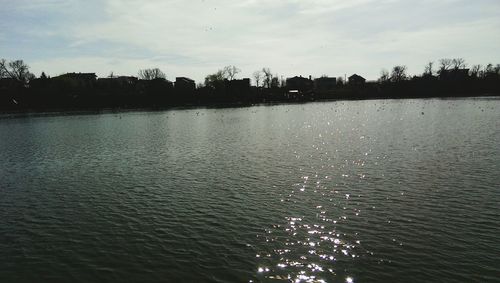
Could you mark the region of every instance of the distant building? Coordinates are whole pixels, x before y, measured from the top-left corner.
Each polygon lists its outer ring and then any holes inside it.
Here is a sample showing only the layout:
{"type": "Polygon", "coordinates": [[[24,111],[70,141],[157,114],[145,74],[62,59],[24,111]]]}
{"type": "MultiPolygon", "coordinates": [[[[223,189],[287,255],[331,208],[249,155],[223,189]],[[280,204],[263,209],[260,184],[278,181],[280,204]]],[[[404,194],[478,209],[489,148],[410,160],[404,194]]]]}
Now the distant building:
{"type": "Polygon", "coordinates": [[[117,76],[119,77],[104,78],[100,78],[96,81],[101,85],[112,85],[117,86],[115,85],[122,86],[131,86],[136,84],[138,80],[138,78],[137,77],[129,76],[117,76]]]}
{"type": "Polygon", "coordinates": [[[66,78],[85,81],[96,81],[97,77],[95,73],[68,73],[61,75],[52,78],[57,79],[59,79],[66,78]]]}
{"type": "Polygon", "coordinates": [[[307,91],[313,89],[313,81],[309,78],[304,78],[301,76],[294,76],[296,77],[288,78],[286,80],[286,88],[289,90],[307,91]]]}
{"type": "Polygon", "coordinates": [[[154,87],[161,87],[171,89],[174,87],[173,82],[170,81],[164,78],[154,78],[156,79],[148,80],[138,80],[141,82],[146,85],[154,87]]]}
{"type": "Polygon", "coordinates": [[[228,80],[227,83],[230,87],[243,88],[249,88],[250,86],[250,80],[249,78],[246,78],[242,79],[228,80]]]}
{"type": "Polygon", "coordinates": [[[244,79],[229,80],[225,80],[225,86],[229,93],[238,94],[244,94],[250,91],[251,88],[250,83],[250,79],[248,78],[242,78],[244,79]]]}
{"type": "Polygon", "coordinates": [[[318,91],[329,91],[335,89],[336,85],[336,78],[334,77],[322,77],[314,80],[314,89],[318,91]]]}
{"type": "Polygon", "coordinates": [[[137,83],[138,79],[137,77],[129,76],[121,76],[117,77],[112,79],[114,79],[118,82],[123,85],[133,85],[137,83]]]}
{"type": "Polygon", "coordinates": [[[115,76],[117,77],[99,78],[97,81],[96,85],[99,90],[104,91],[104,93],[120,95],[124,95],[129,93],[135,89],[138,83],[138,78],[131,76],[115,76]]]}
{"type": "Polygon", "coordinates": [[[348,78],[348,79],[349,84],[355,85],[364,84],[366,81],[366,79],[361,76],[357,75],[358,74],[354,74],[348,78]]]}
{"type": "Polygon", "coordinates": [[[95,73],[65,73],[67,74],[60,75],[52,78],[52,80],[57,82],[58,81],[70,83],[74,86],[85,87],[89,86],[93,86],[97,81],[97,77],[95,73]]]}
{"type": "Polygon", "coordinates": [[[196,87],[195,82],[195,81],[186,77],[177,77],[175,83],[175,89],[184,92],[190,92],[194,91],[196,87]]]}

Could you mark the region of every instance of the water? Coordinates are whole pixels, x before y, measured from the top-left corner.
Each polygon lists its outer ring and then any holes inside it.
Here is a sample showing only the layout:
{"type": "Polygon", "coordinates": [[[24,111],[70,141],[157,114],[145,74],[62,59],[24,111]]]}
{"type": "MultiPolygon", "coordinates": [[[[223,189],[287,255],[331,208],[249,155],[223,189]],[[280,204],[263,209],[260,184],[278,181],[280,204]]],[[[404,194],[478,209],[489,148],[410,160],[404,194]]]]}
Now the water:
{"type": "Polygon", "coordinates": [[[206,109],[57,116],[4,118],[0,121],[0,282],[387,282],[495,282],[500,274],[499,212],[500,192],[500,99],[356,101],[256,107],[236,109],[206,109]]]}

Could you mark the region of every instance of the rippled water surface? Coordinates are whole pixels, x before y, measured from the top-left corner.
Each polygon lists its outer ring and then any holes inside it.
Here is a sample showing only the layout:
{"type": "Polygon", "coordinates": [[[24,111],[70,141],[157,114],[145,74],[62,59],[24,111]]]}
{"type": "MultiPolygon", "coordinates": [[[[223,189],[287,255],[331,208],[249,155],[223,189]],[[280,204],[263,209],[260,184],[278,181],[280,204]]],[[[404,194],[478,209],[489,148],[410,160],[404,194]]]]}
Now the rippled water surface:
{"type": "Polygon", "coordinates": [[[495,282],[500,274],[500,99],[362,101],[256,107],[235,109],[207,109],[36,117],[0,118],[0,282],[419,282],[495,282]]]}

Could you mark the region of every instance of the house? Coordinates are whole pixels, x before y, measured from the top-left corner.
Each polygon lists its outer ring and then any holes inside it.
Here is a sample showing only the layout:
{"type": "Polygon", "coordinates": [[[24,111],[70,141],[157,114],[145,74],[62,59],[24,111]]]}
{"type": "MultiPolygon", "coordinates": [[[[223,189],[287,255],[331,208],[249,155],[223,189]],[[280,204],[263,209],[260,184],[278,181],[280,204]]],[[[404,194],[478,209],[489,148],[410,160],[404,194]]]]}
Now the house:
{"type": "Polygon", "coordinates": [[[334,77],[322,77],[314,80],[314,89],[318,91],[329,91],[335,89],[336,85],[336,78],[334,77]]]}
{"type": "Polygon", "coordinates": [[[304,78],[301,76],[294,76],[296,77],[288,78],[286,80],[286,88],[289,90],[307,91],[313,89],[313,81],[309,78],[304,78]]]}
{"type": "Polygon", "coordinates": [[[175,89],[179,91],[186,92],[190,92],[194,91],[196,87],[195,82],[195,81],[186,77],[176,77],[175,85],[175,89]]]}
{"type": "Polygon", "coordinates": [[[242,78],[244,79],[229,80],[225,80],[225,84],[226,88],[229,93],[241,95],[250,92],[251,87],[250,84],[250,79],[248,78],[242,78]]]}
{"type": "Polygon", "coordinates": [[[118,83],[125,86],[126,85],[135,85],[137,83],[138,79],[137,77],[131,76],[121,76],[114,78],[118,83]]]}
{"type": "Polygon", "coordinates": [[[52,78],[55,79],[64,79],[64,78],[83,81],[95,82],[97,78],[96,74],[94,73],[67,73],[62,75],[60,75],[52,78]]]}
{"type": "Polygon", "coordinates": [[[117,86],[121,87],[128,86],[132,86],[136,84],[138,80],[138,78],[137,77],[129,76],[117,76],[119,77],[103,78],[99,78],[97,81],[99,85],[104,86],[117,86]]]}
{"type": "Polygon", "coordinates": [[[53,81],[60,82],[65,82],[71,84],[72,86],[85,87],[93,86],[97,81],[97,77],[95,73],[65,73],[67,74],[60,75],[52,78],[53,81]]]}
{"type": "Polygon", "coordinates": [[[234,88],[245,89],[250,88],[250,80],[249,78],[246,78],[242,79],[228,80],[227,83],[228,86],[234,88]]]}
{"type": "Polygon", "coordinates": [[[170,81],[164,78],[154,78],[156,79],[148,80],[139,80],[138,83],[140,83],[145,86],[149,87],[158,88],[164,88],[171,89],[174,87],[173,82],[170,81]]]}
{"type": "Polygon", "coordinates": [[[353,85],[357,85],[364,84],[366,81],[366,79],[361,76],[360,76],[356,74],[352,74],[348,79],[349,84],[353,85]]]}
{"type": "Polygon", "coordinates": [[[97,88],[104,91],[105,93],[124,94],[134,90],[138,82],[138,78],[131,76],[116,76],[118,77],[99,78],[96,84],[97,88]]]}

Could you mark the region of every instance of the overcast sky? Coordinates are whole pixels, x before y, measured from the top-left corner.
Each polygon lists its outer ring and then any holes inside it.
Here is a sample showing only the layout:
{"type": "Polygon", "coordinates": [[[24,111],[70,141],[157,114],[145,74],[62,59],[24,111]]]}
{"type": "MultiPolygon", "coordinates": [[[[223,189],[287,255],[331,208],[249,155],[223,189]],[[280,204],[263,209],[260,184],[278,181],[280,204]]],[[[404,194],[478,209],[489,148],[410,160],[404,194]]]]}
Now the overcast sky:
{"type": "Polygon", "coordinates": [[[178,76],[189,76],[198,81],[226,65],[235,65],[243,71],[238,77],[250,77],[255,70],[267,67],[282,77],[297,75],[318,77],[322,75],[339,76],[357,73],[368,79],[378,79],[381,69],[388,69],[397,64],[405,64],[412,75],[422,73],[425,63],[445,57],[463,57],[470,64],[500,63],[500,0],[295,0],[286,1],[274,0],[40,0],[0,0],[0,58],[25,60],[37,76],[43,71],[52,76],[67,72],[95,72],[100,76],[107,76],[111,71],[119,75],[136,75],[139,69],[157,67],[163,70],[171,80],[178,76]]]}

